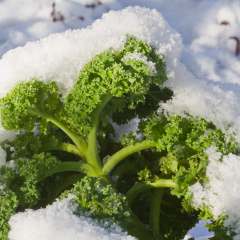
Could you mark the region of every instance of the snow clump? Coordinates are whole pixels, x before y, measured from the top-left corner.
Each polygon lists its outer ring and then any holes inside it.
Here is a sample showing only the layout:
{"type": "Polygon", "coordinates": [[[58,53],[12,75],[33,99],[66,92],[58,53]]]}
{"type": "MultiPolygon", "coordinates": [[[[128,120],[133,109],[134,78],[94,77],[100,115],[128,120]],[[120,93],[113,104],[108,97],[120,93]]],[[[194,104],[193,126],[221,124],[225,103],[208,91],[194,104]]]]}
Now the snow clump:
{"type": "Polygon", "coordinates": [[[88,217],[75,215],[76,207],[71,201],[70,199],[66,199],[62,200],[59,200],[50,205],[43,209],[35,210],[26,210],[26,211],[12,216],[9,222],[10,225],[9,240],[50,240],[54,239],[63,240],[69,239],[74,240],[135,240],[135,238],[122,231],[120,227],[116,226],[109,228],[105,228],[101,226],[95,221],[88,217]]]}
{"type": "Polygon", "coordinates": [[[193,196],[193,204],[196,208],[200,208],[202,206],[209,206],[212,213],[215,219],[219,218],[221,216],[227,216],[227,217],[224,223],[225,227],[233,229],[235,234],[234,240],[240,240],[240,204],[239,206],[240,198],[240,177],[239,173],[240,165],[240,156],[232,154],[224,155],[216,151],[216,148],[212,147],[207,150],[209,162],[207,169],[206,174],[209,180],[208,184],[202,185],[198,182],[190,187],[190,191],[192,192],[193,196]]]}

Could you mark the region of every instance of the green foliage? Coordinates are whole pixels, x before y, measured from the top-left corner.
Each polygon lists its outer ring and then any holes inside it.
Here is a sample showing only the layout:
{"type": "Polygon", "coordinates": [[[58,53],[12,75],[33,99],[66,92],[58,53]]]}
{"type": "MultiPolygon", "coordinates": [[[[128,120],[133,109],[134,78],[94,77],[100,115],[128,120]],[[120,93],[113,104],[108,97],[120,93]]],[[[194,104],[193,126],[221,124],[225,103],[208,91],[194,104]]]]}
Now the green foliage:
{"type": "Polygon", "coordinates": [[[145,95],[149,92],[151,84],[160,85],[166,80],[165,64],[162,58],[155,54],[154,49],[142,41],[129,37],[122,50],[118,51],[110,49],[98,55],[89,63],[85,66],[81,72],[78,80],[66,100],[65,107],[66,121],[74,130],[78,131],[82,134],[86,134],[87,127],[91,126],[94,119],[94,114],[99,105],[101,105],[106,97],[110,97],[111,101],[105,113],[109,116],[116,111],[121,112],[125,109],[132,109],[136,108],[136,105],[145,102],[145,95]],[[142,54],[147,60],[155,63],[156,73],[152,73],[143,60],[136,58],[130,58],[131,54],[142,54]]]}
{"type": "Polygon", "coordinates": [[[157,143],[157,147],[159,151],[169,151],[167,152],[177,151],[180,156],[186,153],[187,154],[191,154],[194,152],[204,152],[208,147],[212,146],[216,146],[219,151],[225,154],[236,151],[236,144],[233,139],[227,140],[223,132],[215,127],[213,124],[203,119],[189,116],[184,117],[175,115],[167,117],[163,115],[155,115],[142,122],[141,126],[141,130],[146,138],[154,141],[157,143]]]}
{"type": "Polygon", "coordinates": [[[28,204],[26,205],[34,206],[37,202],[39,199],[39,191],[38,184],[46,175],[48,171],[49,171],[56,166],[58,162],[57,162],[56,158],[48,154],[40,153],[42,154],[37,154],[35,155],[30,159],[25,158],[21,158],[17,160],[17,169],[19,177],[22,179],[22,183],[19,189],[21,193],[19,197],[23,203],[28,204]]]}
{"type": "Polygon", "coordinates": [[[32,130],[37,122],[41,122],[45,114],[52,115],[57,112],[61,105],[59,92],[55,82],[46,83],[36,80],[30,80],[32,81],[20,83],[11,91],[0,101],[1,115],[1,120],[2,124],[6,129],[15,130],[23,129],[32,130]]]}
{"type": "MultiPolygon", "coordinates": [[[[8,239],[8,235],[9,227],[8,222],[11,216],[12,215],[14,214],[17,208],[18,203],[16,195],[15,196],[14,192],[9,191],[5,191],[2,189],[0,189],[0,239],[2,240],[6,240],[8,239]]],[[[0,186],[1,188],[1,184],[0,186]]]]}
{"type": "Polygon", "coordinates": [[[40,154],[36,154],[31,157],[33,158],[20,158],[15,161],[13,167],[9,167],[5,166],[0,169],[1,176],[0,179],[0,183],[4,184],[7,188],[14,192],[18,200],[20,207],[31,207],[35,206],[38,202],[40,198],[40,189],[39,182],[44,179],[46,175],[50,171],[57,166],[58,162],[55,157],[49,154],[42,153],[40,154]]]}

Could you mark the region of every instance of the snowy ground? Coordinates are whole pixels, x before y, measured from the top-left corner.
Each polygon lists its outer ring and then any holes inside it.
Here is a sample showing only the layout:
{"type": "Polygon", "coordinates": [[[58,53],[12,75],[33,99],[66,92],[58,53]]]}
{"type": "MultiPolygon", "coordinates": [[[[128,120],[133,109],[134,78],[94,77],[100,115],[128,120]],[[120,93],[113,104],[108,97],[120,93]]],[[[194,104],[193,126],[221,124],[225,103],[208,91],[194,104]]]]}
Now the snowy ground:
{"type": "MultiPolygon", "coordinates": [[[[240,110],[239,106],[240,98],[240,63],[239,59],[240,53],[240,4],[239,0],[116,0],[27,0],[0,0],[0,56],[4,55],[7,51],[16,47],[22,46],[29,41],[37,40],[56,32],[62,32],[68,29],[76,29],[86,27],[105,13],[113,9],[121,9],[130,5],[138,5],[158,9],[170,26],[180,34],[182,43],[178,43],[182,48],[179,54],[180,66],[174,72],[175,76],[171,76],[168,85],[174,89],[175,96],[172,102],[162,106],[170,112],[179,113],[187,112],[195,115],[199,115],[207,118],[226,131],[230,131],[240,137],[240,110]]],[[[190,231],[193,236],[201,237],[207,233],[199,227],[197,231],[190,231]]],[[[64,50],[59,47],[59,53],[64,50]]],[[[13,71],[19,67],[15,65],[13,71]]],[[[2,73],[0,68],[0,79],[2,73]]]]}

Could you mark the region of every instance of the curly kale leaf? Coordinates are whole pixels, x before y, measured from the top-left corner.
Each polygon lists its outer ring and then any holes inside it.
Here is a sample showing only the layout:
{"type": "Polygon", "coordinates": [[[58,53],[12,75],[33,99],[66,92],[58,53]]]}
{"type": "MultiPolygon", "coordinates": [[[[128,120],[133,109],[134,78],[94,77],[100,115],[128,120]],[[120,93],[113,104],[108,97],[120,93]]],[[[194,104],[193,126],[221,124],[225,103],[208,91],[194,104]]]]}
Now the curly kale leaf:
{"type": "Polygon", "coordinates": [[[31,130],[35,127],[37,123],[41,122],[45,117],[44,115],[54,115],[59,109],[61,105],[60,96],[57,86],[54,82],[44,83],[40,81],[36,80],[30,80],[32,81],[20,83],[3,98],[0,100],[1,118],[2,125],[7,129],[14,130],[24,129],[31,130]]]}
{"type": "Polygon", "coordinates": [[[38,201],[40,196],[38,183],[46,176],[47,172],[56,167],[58,163],[57,159],[53,156],[49,154],[41,153],[42,154],[38,154],[34,155],[31,159],[23,158],[21,158],[17,160],[17,167],[16,169],[18,173],[18,176],[22,179],[22,183],[19,190],[22,193],[19,197],[23,203],[34,206],[38,201]]]}
{"type": "Polygon", "coordinates": [[[22,208],[28,207],[32,207],[36,205],[40,199],[40,195],[41,188],[40,190],[39,182],[44,179],[48,172],[58,165],[58,160],[53,156],[47,153],[34,154],[31,158],[20,158],[14,161],[12,167],[5,166],[0,169],[0,183],[8,189],[15,193],[19,202],[19,206],[22,208]]]}
{"type": "Polygon", "coordinates": [[[129,36],[122,50],[108,50],[98,55],[89,63],[85,66],[81,72],[78,80],[70,93],[67,97],[64,108],[66,121],[72,128],[81,133],[86,133],[87,129],[87,126],[91,126],[94,116],[95,111],[104,101],[107,98],[111,99],[105,112],[107,116],[111,116],[112,113],[117,111],[120,112],[124,109],[134,109],[138,103],[143,103],[145,100],[145,96],[148,92],[152,84],[161,85],[166,79],[165,63],[162,58],[157,55],[152,47],[142,41],[129,36]],[[154,66],[156,71],[153,73],[148,64],[150,61],[154,66]]]}
{"type": "Polygon", "coordinates": [[[117,222],[122,220],[125,218],[130,216],[129,208],[125,196],[121,194],[116,192],[111,185],[106,182],[106,180],[99,178],[88,177],[84,177],[79,181],[75,184],[73,188],[65,193],[64,192],[64,196],[69,195],[69,194],[74,196],[74,200],[79,206],[81,211],[86,211],[88,215],[92,216],[99,219],[110,219],[117,222]]]}
{"type": "Polygon", "coordinates": [[[237,146],[233,139],[228,140],[224,133],[219,129],[216,128],[213,123],[207,121],[201,118],[189,116],[184,117],[175,115],[171,116],[158,115],[154,115],[141,123],[141,131],[146,138],[155,141],[157,145],[156,145],[159,151],[177,152],[181,155],[185,153],[192,155],[192,153],[200,152],[204,152],[208,147],[212,146],[216,146],[220,152],[225,154],[236,151],[237,146]]]}

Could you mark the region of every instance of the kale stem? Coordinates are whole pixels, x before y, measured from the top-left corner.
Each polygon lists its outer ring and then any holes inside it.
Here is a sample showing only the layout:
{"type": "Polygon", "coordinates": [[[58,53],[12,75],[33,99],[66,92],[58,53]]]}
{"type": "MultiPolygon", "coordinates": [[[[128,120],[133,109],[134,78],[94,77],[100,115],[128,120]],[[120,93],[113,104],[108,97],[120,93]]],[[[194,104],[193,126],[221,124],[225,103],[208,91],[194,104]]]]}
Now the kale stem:
{"type": "Polygon", "coordinates": [[[92,168],[97,176],[100,175],[101,175],[101,169],[102,169],[100,160],[97,147],[97,136],[96,138],[97,132],[97,126],[94,126],[91,130],[88,136],[88,148],[86,157],[87,159],[88,165],[89,163],[92,167],[92,168]]]}
{"type": "Polygon", "coordinates": [[[146,184],[148,185],[155,188],[174,188],[176,187],[176,183],[173,180],[169,179],[159,179],[154,182],[148,183],[146,184]]]}
{"type": "Polygon", "coordinates": [[[151,141],[147,140],[144,140],[144,141],[137,143],[133,145],[128,146],[123,148],[114,154],[108,159],[103,168],[103,174],[105,174],[106,175],[110,173],[112,169],[116,167],[117,164],[129,156],[133,154],[146,149],[153,148],[155,147],[155,143],[151,141]]]}
{"type": "Polygon", "coordinates": [[[68,135],[68,136],[73,142],[77,147],[79,151],[78,151],[81,157],[85,157],[86,149],[87,149],[87,145],[85,141],[79,136],[74,133],[67,127],[62,123],[56,119],[52,117],[46,117],[46,120],[50,122],[59,128],[68,135]]]}
{"type": "Polygon", "coordinates": [[[160,219],[161,203],[163,195],[163,189],[154,189],[152,194],[150,206],[150,210],[149,223],[152,229],[154,237],[157,239],[159,239],[160,233],[160,219]]]}
{"type": "Polygon", "coordinates": [[[72,154],[77,155],[81,157],[82,157],[82,155],[79,150],[76,146],[76,145],[68,143],[61,143],[60,145],[56,147],[56,150],[59,150],[67,152],[72,154]]]}
{"type": "Polygon", "coordinates": [[[48,171],[41,177],[40,181],[41,181],[46,178],[58,173],[69,172],[79,172],[83,173],[83,169],[82,168],[83,164],[75,161],[69,161],[67,162],[62,162],[58,164],[53,168],[48,171]]]}
{"type": "Polygon", "coordinates": [[[88,135],[88,146],[86,158],[87,158],[87,162],[95,168],[96,176],[102,175],[102,166],[99,155],[98,151],[97,140],[97,133],[99,125],[100,120],[100,116],[103,110],[106,105],[111,99],[113,97],[109,96],[106,96],[102,102],[97,108],[95,111],[94,116],[94,122],[93,126],[88,135]]]}

